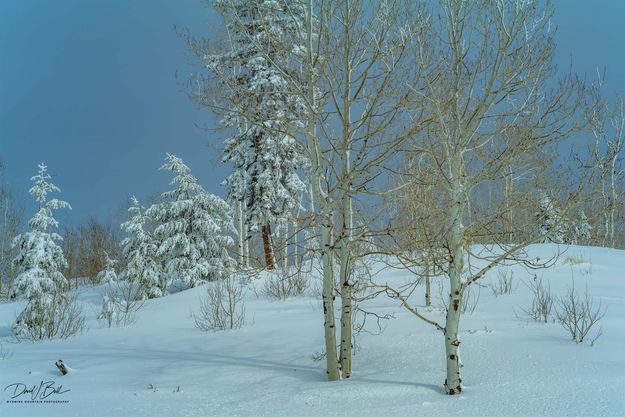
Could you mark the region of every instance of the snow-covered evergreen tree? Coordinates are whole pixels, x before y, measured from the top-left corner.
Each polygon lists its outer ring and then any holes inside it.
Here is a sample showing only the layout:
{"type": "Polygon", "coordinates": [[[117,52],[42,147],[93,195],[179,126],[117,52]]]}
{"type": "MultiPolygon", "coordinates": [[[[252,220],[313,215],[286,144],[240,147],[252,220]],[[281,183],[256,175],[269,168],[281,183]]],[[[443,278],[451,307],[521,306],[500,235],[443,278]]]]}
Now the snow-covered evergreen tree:
{"type": "Polygon", "coordinates": [[[136,285],[137,289],[137,299],[155,298],[165,295],[168,284],[167,277],[162,273],[162,269],[157,257],[157,243],[146,227],[150,220],[136,198],[132,197],[132,205],[128,210],[130,214],[129,220],[120,225],[127,236],[121,241],[122,252],[127,264],[126,268],[120,275],[120,279],[136,285]]]}
{"type": "Polygon", "coordinates": [[[117,275],[116,268],[118,261],[110,258],[109,254],[105,252],[106,261],[104,269],[97,274],[97,278],[98,282],[104,284],[113,283],[117,281],[118,279],[117,275]]]}
{"type": "Polygon", "coordinates": [[[29,191],[39,205],[39,210],[28,222],[30,230],[15,237],[13,241],[14,246],[19,252],[13,262],[18,274],[11,290],[11,298],[24,298],[27,302],[25,308],[18,317],[12,329],[16,336],[23,336],[30,335],[37,339],[54,336],[52,329],[54,329],[54,312],[59,307],[59,303],[67,301],[63,295],[68,283],[61,270],[68,265],[61,249],[57,242],[62,240],[61,236],[52,231],[58,228],[58,222],[53,215],[55,210],[64,208],[71,209],[69,203],[54,198],[48,200],[48,193],[60,192],[60,188],[49,182],[51,178],[45,165],[41,162],[38,174],[30,179],[36,183],[29,191]]]}
{"type": "Polygon", "coordinates": [[[154,205],[148,209],[147,214],[156,224],[154,235],[158,242],[157,255],[163,262],[165,272],[173,279],[179,279],[187,285],[193,287],[203,282],[222,278],[236,263],[228,254],[227,248],[235,243],[230,235],[235,233],[232,211],[224,200],[205,191],[181,159],[174,155],[167,154],[166,162],[160,169],[172,172],[175,176],[171,183],[176,188],[162,194],[160,203],[154,205]]]}
{"type": "Polygon", "coordinates": [[[100,313],[97,317],[98,319],[103,320],[108,327],[112,327],[112,325],[115,321],[118,315],[117,308],[117,300],[114,295],[104,295],[102,303],[102,309],[100,313]]]}
{"type": "Polygon", "coordinates": [[[584,244],[588,243],[591,237],[591,231],[592,227],[590,225],[587,217],[585,214],[584,210],[580,210],[578,218],[572,229],[572,244],[584,244]]]}
{"type": "Polygon", "coordinates": [[[542,193],[539,202],[539,211],[536,213],[536,217],[539,223],[538,230],[539,235],[543,237],[540,243],[565,243],[566,235],[566,231],[568,227],[568,222],[562,215],[560,210],[553,201],[546,193],[542,193]]]}
{"type": "Polygon", "coordinates": [[[300,196],[305,187],[299,176],[307,167],[307,160],[301,153],[292,135],[303,128],[305,106],[298,94],[288,93],[293,87],[292,80],[302,79],[292,58],[303,52],[305,8],[303,2],[280,0],[217,0],[215,6],[226,22],[232,46],[231,50],[223,54],[206,56],[208,67],[218,75],[233,91],[232,107],[223,120],[226,126],[233,127],[236,133],[226,141],[223,161],[232,163],[234,171],[225,181],[229,188],[229,198],[245,202],[246,221],[251,231],[262,230],[268,267],[274,262],[270,243],[270,224],[282,218],[287,218],[300,203],[300,196]]]}

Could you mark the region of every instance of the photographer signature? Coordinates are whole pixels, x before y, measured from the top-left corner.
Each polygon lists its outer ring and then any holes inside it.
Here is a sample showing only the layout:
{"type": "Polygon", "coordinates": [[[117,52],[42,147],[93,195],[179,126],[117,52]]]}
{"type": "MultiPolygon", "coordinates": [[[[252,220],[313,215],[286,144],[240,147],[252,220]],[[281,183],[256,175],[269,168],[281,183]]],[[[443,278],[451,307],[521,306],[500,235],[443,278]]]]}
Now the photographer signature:
{"type": "Polygon", "coordinates": [[[11,400],[18,398],[24,395],[28,395],[31,400],[41,400],[46,399],[54,395],[60,395],[72,391],[69,389],[63,389],[63,385],[55,386],[55,381],[40,381],[40,384],[28,385],[21,383],[15,383],[8,385],[4,388],[5,392],[9,392],[11,396],[11,400]]]}

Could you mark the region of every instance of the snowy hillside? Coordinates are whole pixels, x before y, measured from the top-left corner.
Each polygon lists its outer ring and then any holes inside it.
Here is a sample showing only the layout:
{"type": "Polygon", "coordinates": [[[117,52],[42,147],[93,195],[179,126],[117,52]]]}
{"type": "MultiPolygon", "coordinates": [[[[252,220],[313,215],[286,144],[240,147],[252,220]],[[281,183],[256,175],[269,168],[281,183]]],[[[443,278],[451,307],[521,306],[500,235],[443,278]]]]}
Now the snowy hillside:
{"type": "MultiPolygon", "coordinates": [[[[597,303],[599,299],[608,310],[600,323],[603,333],[594,346],[573,343],[564,329],[557,323],[542,324],[528,319],[521,309],[531,305],[531,295],[523,281],[533,279],[529,272],[514,266],[513,294],[496,296],[487,286],[472,288],[474,298],[479,291],[479,303],[473,313],[462,316],[461,331],[464,389],[459,397],[444,394],[445,363],[442,335],[416,318],[385,295],[367,303],[367,308],[379,314],[393,313],[396,318],[384,323],[384,332],[377,335],[374,321],[357,339],[352,378],[346,381],[326,382],[324,362],[312,360],[323,348],[323,318],[319,297],[312,295],[278,302],[262,296],[263,278],[254,281],[246,296],[247,324],[237,331],[205,333],[196,328],[190,313],[198,310],[203,286],[147,302],[134,324],[124,328],[102,328],[96,319],[104,287],[86,287],[79,296],[89,317],[88,331],[72,339],[38,343],[12,343],[9,327],[19,309],[17,303],[0,304],[0,390],[0,416],[115,416],[430,416],[625,416],[625,355],[625,251],[574,246],[564,253],[552,269],[531,271],[549,282],[553,295],[564,295],[574,275],[577,290],[587,289],[597,303]],[[50,380],[70,391],[48,397],[66,403],[7,403],[13,388],[3,389],[11,384],[37,385],[50,380]],[[70,367],[70,374],[61,376],[53,363],[60,358],[70,367]]],[[[397,283],[407,276],[407,271],[384,270],[375,279],[381,282],[397,283]]],[[[422,310],[441,321],[445,312],[437,309],[439,286],[435,281],[432,286],[434,307],[422,310]]],[[[549,258],[556,245],[537,245],[530,248],[531,255],[549,258]]],[[[488,285],[498,274],[492,270],[481,285],[488,285]]],[[[412,296],[413,303],[423,305],[423,292],[412,296]]]]}

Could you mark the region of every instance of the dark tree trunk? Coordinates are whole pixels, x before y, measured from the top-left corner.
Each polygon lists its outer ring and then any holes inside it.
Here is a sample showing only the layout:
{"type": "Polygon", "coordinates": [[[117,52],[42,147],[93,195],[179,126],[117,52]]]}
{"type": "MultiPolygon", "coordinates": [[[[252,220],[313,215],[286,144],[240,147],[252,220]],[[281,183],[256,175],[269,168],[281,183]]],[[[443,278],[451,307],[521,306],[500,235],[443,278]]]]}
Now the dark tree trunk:
{"type": "Polygon", "coordinates": [[[266,264],[266,269],[271,270],[275,269],[274,262],[274,258],[273,249],[271,243],[271,229],[269,224],[262,226],[262,232],[264,252],[265,256],[266,264]]]}

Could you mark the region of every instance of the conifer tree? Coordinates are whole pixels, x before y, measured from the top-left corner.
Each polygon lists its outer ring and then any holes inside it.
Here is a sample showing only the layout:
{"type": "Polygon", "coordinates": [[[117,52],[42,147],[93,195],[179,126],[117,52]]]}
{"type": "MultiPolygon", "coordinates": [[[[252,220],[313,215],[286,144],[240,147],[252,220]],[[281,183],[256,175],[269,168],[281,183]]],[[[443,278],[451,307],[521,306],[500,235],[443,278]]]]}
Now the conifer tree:
{"type": "Polygon", "coordinates": [[[120,280],[136,285],[137,290],[136,297],[140,299],[155,298],[165,295],[167,287],[169,283],[166,276],[162,272],[162,268],[156,257],[157,253],[157,243],[147,228],[150,220],[136,198],[132,196],[132,205],[128,210],[131,218],[120,226],[127,236],[121,241],[122,252],[127,264],[125,269],[120,275],[120,280]]]}
{"type": "Polygon", "coordinates": [[[69,203],[54,198],[48,200],[48,193],[60,192],[59,188],[50,182],[51,177],[47,171],[46,164],[40,163],[38,174],[30,179],[36,183],[29,191],[39,205],[39,211],[28,221],[29,231],[14,237],[13,245],[19,252],[13,262],[18,274],[11,291],[11,298],[24,298],[27,302],[25,309],[21,312],[12,328],[13,333],[17,336],[30,336],[36,339],[55,336],[54,312],[68,301],[63,293],[69,283],[60,270],[68,266],[61,247],[56,243],[62,240],[61,236],[53,231],[58,228],[59,222],[52,216],[55,210],[66,208],[71,209],[69,203]]]}
{"type": "Polygon", "coordinates": [[[590,225],[587,217],[584,210],[580,210],[578,219],[573,228],[572,244],[584,244],[588,243],[591,237],[591,231],[592,227],[590,225]]]}
{"type": "Polygon", "coordinates": [[[538,234],[543,237],[540,243],[565,243],[567,224],[561,213],[559,208],[557,207],[552,198],[547,195],[543,192],[540,198],[539,209],[536,216],[539,221],[538,234]]]}
{"type": "Polygon", "coordinates": [[[104,269],[97,274],[97,278],[98,282],[103,284],[112,283],[116,282],[118,279],[117,275],[116,268],[118,261],[110,258],[109,254],[105,251],[106,262],[105,260],[105,265],[104,269]]]}
{"type": "Polygon", "coordinates": [[[234,92],[229,110],[222,121],[226,126],[235,128],[236,133],[227,140],[223,160],[233,164],[233,172],[225,181],[229,188],[229,197],[237,201],[245,202],[246,221],[251,231],[262,231],[266,264],[268,269],[273,269],[275,263],[271,241],[271,223],[287,218],[300,203],[300,196],[306,187],[298,175],[307,167],[307,160],[301,153],[293,136],[294,132],[303,129],[305,106],[300,96],[289,92],[289,79],[298,78],[296,65],[288,61],[303,52],[303,32],[305,9],[300,1],[288,2],[284,0],[217,0],[214,5],[226,22],[231,42],[231,51],[206,57],[208,66],[234,92]]]}
{"type": "Polygon", "coordinates": [[[178,279],[190,287],[196,286],[205,281],[220,279],[235,266],[236,262],[230,256],[227,249],[235,243],[231,235],[235,233],[232,212],[224,200],[205,191],[181,159],[175,155],[167,154],[166,162],[160,169],[174,173],[175,177],[170,184],[176,188],[161,195],[161,202],[149,208],[147,214],[156,224],[154,235],[158,242],[157,255],[163,262],[164,271],[172,279],[178,279]]]}

